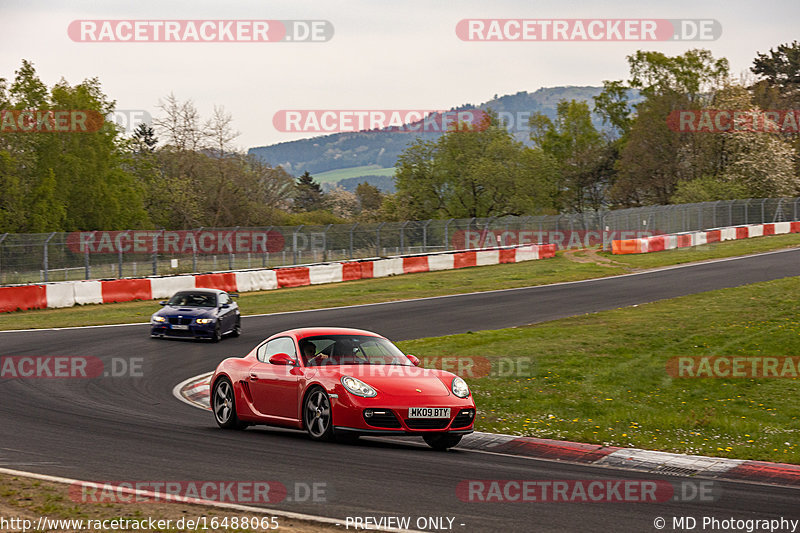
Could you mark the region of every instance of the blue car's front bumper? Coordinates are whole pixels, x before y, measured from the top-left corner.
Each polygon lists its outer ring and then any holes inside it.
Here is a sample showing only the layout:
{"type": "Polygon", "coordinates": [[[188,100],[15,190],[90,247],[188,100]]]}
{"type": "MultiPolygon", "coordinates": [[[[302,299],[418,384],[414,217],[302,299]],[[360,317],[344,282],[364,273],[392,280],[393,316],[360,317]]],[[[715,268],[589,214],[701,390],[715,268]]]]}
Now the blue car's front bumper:
{"type": "Polygon", "coordinates": [[[208,324],[197,324],[193,322],[189,325],[173,325],[168,322],[160,323],[151,322],[151,336],[158,336],[182,338],[189,338],[210,339],[214,337],[215,332],[216,322],[212,322],[208,324]]]}

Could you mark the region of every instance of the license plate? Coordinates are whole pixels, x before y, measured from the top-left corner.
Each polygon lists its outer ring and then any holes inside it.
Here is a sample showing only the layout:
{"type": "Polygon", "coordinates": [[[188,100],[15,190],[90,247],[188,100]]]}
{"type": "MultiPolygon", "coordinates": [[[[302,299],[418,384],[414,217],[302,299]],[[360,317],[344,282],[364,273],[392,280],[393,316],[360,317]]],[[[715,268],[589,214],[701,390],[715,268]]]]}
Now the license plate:
{"type": "Polygon", "coordinates": [[[450,408],[409,408],[409,418],[450,418],[450,408]]]}
{"type": "Polygon", "coordinates": [[[170,329],[177,330],[189,330],[189,326],[187,325],[172,325],[172,328],[170,329]]]}

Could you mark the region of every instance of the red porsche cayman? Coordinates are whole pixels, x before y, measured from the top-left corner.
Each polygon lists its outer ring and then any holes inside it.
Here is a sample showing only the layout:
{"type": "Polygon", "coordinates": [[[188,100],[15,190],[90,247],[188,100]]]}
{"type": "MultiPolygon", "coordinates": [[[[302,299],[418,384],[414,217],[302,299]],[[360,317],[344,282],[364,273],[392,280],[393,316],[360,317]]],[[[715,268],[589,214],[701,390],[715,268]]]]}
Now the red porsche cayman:
{"type": "Polygon", "coordinates": [[[241,428],[257,424],[303,429],[315,440],[355,437],[362,435],[419,435],[434,449],[445,450],[458,444],[462,436],[472,432],[476,409],[470,390],[462,378],[442,370],[420,368],[417,357],[404,354],[388,339],[369,331],[339,328],[301,328],[276,334],[262,342],[244,357],[226,359],[220,363],[211,379],[211,407],[217,423],[222,428],[241,428]]]}

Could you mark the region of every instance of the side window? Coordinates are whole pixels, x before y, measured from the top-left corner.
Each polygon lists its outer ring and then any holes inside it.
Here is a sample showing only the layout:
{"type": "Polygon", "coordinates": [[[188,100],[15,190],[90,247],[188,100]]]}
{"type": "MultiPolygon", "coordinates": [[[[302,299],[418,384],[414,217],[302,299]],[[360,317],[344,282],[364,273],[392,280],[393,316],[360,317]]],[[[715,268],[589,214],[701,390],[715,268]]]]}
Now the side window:
{"type": "Polygon", "coordinates": [[[266,362],[266,360],[267,360],[265,356],[268,343],[264,343],[258,347],[257,352],[257,359],[262,362],[266,362]]]}
{"type": "Polygon", "coordinates": [[[219,305],[229,304],[230,300],[229,296],[225,293],[221,293],[219,296],[219,305]]]}
{"type": "MultiPolygon", "coordinates": [[[[265,362],[268,362],[270,357],[278,353],[286,353],[296,361],[297,357],[294,340],[289,337],[281,337],[268,342],[264,347],[264,355],[263,360],[260,356],[259,359],[265,362]]],[[[258,352],[261,353],[261,347],[258,352]]]]}

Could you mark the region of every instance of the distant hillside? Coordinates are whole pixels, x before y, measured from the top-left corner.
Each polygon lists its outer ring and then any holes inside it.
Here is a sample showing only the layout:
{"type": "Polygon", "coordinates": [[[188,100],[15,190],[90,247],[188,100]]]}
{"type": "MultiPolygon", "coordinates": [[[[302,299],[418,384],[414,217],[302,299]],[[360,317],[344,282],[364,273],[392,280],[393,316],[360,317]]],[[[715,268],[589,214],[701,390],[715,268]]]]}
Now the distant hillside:
{"type": "MultiPolygon", "coordinates": [[[[342,175],[342,179],[347,179],[348,188],[354,187],[353,182],[360,183],[359,178],[370,175],[372,180],[386,184],[387,180],[374,180],[378,176],[386,176],[389,168],[394,167],[398,157],[415,138],[435,139],[441,134],[432,132],[416,133],[371,131],[352,133],[340,133],[252,148],[248,152],[274,166],[280,165],[291,174],[298,175],[306,171],[313,175],[356,167],[365,167],[362,174],[349,171],[342,175]]],[[[529,144],[527,128],[527,117],[538,112],[555,119],[558,101],[565,100],[587,101],[592,105],[592,98],[602,92],[602,87],[571,87],[542,88],[532,93],[522,91],[515,94],[498,97],[479,105],[465,104],[456,109],[492,109],[503,118],[510,119],[509,128],[518,140],[529,144]]],[[[598,129],[604,129],[600,116],[593,115],[593,122],[598,129]]],[[[331,174],[324,181],[334,183],[335,174],[331,174]]]]}

